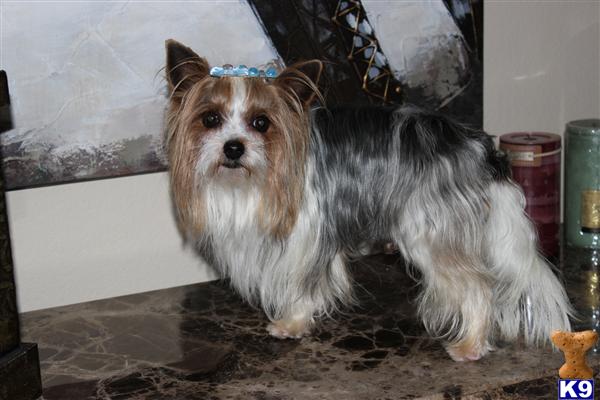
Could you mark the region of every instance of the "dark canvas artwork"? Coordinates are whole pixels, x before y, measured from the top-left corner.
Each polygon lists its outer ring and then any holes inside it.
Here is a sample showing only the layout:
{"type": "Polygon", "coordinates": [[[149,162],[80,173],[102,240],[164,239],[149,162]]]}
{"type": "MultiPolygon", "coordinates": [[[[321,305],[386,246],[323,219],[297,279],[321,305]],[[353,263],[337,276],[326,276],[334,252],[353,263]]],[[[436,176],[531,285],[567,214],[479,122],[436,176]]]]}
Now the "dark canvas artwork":
{"type": "Polygon", "coordinates": [[[293,0],[285,2],[272,2],[268,0],[248,0],[271,38],[278,52],[287,64],[301,60],[316,58],[326,61],[326,72],[322,88],[329,104],[342,103],[409,104],[441,111],[468,125],[478,128],[482,127],[483,45],[483,1],[457,0],[440,0],[439,4],[372,0],[293,0]],[[403,15],[409,23],[402,31],[409,33],[402,35],[393,35],[394,25],[405,23],[396,18],[403,15]],[[429,21],[437,18],[447,12],[447,20],[435,27],[429,21]],[[429,30],[422,29],[420,22],[429,30]]]}
{"type": "Polygon", "coordinates": [[[15,189],[160,171],[167,168],[162,140],[164,111],[167,101],[162,69],[164,65],[163,39],[174,38],[190,46],[213,64],[288,65],[296,61],[318,58],[327,63],[321,87],[327,103],[413,104],[447,113],[462,122],[478,128],[482,126],[482,82],[483,6],[480,0],[443,0],[428,2],[400,2],[392,0],[241,0],[227,3],[207,2],[178,3],[177,8],[160,2],[151,7],[136,3],[79,2],[75,4],[51,3],[46,6],[12,3],[3,6],[2,68],[8,72],[15,127],[2,136],[3,165],[7,189],[15,189]],[[22,28],[24,24],[32,27],[24,38],[22,28]]]}

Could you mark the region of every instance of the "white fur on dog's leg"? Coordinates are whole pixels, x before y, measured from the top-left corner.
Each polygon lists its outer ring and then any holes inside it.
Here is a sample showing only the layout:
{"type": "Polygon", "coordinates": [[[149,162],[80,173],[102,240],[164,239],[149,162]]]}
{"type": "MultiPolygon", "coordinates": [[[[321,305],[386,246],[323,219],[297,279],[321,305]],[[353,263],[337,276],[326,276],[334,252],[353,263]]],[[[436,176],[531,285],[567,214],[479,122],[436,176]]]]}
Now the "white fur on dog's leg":
{"type": "Polygon", "coordinates": [[[447,343],[444,347],[450,356],[453,360],[459,362],[472,361],[476,361],[495,349],[486,341],[482,345],[482,343],[471,344],[463,342],[454,344],[447,343]]]}
{"type": "MultiPolygon", "coordinates": [[[[271,322],[267,327],[267,331],[273,336],[282,339],[292,338],[299,339],[305,336],[309,335],[315,323],[315,315],[324,314],[326,310],[331,309],[334,304],[331,299],[343,299],[346,304],[352,303],[353,299],[351,295],[351,281],[348,276],[344,263],[344,259],[341,254],[336,254],[331,263],[329,281],[332,286],[327,287],[321,296],[311,297],[302,293],[286,291],[281,298],[275,298],[285,304],[293,303],[289,299],[299,299],[290,306],[288,306],[281,312],[276,314],[278,319],[271,318],[271,322]]],[[[264,308],[268,317],[273,314],[268,312],[269,308],[264,308]]],[[[295,286],[290,283],[287,287],[295,286]]],[[[288,276],[293,276],[293,274],[288,274],[288,276]]],[[[279,287],[274,284],[273,287],[279,287]]]]}
{"type": "Polygon", "coordinates": [[[267,326],[267,330],[269,334],[277,338],[282,339],[299,339],[309,334],[311,330],[311,321],[304,319],[291,319],[289,320],[280,320],[274,321],[267,326]]]}
{"type": "Polygon", "coordinates": [[[487,258],[496,282],[495,289],[493,314],[501,336],[506,340],[514,340],[522,331],[528,344],[542,344],[547,342],[553,330],[570,331],[569,317],[573,312],[564,288],[553,272],[549,264],[538,254],[536,246],[537,240],[535,228],[525,213],[525,197],[521,189],[514,183],[493,183],[488,190],[491,203],[485,237],[487,245],[487,258]]]}

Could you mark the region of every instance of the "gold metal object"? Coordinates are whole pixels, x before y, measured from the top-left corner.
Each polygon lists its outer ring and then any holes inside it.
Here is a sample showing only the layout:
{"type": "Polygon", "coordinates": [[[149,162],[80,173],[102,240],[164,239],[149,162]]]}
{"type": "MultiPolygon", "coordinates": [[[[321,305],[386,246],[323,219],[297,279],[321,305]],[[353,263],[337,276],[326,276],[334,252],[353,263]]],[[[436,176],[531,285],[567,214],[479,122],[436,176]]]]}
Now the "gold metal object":
{"type": "Polygon", "coordinates": [[[585,232],[600,233],[600,190],[586,190],[582,192],[581,199],[581,229],[585,232]]]}
{"type": "Polygon", "coordinates": [[[376,64],[375,57],[378,52],[382,54],[379,43],[374,36],[364,32],[359,32],[359,27],[361,20],[366,19],[363,9],[359,1],[353,0],[340,0],[336,8],[335,14],[331,20],[341,29],[350,32],[356,37],[360,37],[364,43],[362,46],[357,46],[356,41],[352,41],[350,53],[347,58],[355,64],[355,68],[362,78],[362,89],[367,93],[372,96],[380,99],[387,103],[392,101],[390,98],[390,91],[394,91],[398,95],[401,91],[400,85],[392,88],[395,79],[391,70],[388,65],[382,66],[376,64]],[[346,18],[349,13],[356,17],[356,22],[353,28],[342,22],[346,18]],[[370,72],[376,70],[371,68],[376,68],[378,74],[371,77],[370,72]],[[365,53],[371,48],[370,56],[365,57],[365,53]],[[376,87],[374,83],[382,84],[384,84],[380,87],[376,87]],[[344,3],[345,8],[341,9],[344,3]]]}

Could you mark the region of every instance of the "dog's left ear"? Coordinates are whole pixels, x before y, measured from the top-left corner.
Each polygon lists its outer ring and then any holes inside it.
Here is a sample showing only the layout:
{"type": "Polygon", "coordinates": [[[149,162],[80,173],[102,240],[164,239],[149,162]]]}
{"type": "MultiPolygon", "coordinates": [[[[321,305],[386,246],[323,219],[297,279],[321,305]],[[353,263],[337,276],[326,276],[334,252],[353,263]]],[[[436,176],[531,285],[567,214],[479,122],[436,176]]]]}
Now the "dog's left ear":
{"type": "Polygon", "coordinates": [[[291,90],[305,107],[309,107],[318,95],[320,97],[318,86],[319,81],[323,68],[323,63],[317,59],[308,61],[297,63],[285,68],[275,80],[275,84],[279,85],[286,90],[291,90]]]}
{"type": "Polygon", "coordinates": [[[170,94],[183,93],[193,86],[197,82],[205,78],[209,73],[210,68],[208,62],[203,58],[199,56],[190,48],[172,39],[165,41],[166,55],[166,74],[169,85],[169,90],[170,94]]]}

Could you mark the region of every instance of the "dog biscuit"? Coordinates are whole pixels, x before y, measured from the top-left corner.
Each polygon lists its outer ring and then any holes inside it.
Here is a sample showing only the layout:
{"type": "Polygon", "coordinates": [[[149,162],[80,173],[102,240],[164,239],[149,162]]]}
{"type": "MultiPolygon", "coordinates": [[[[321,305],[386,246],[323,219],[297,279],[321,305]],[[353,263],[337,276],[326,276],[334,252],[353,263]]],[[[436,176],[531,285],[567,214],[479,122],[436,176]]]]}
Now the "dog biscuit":
{"type": "Polygon", "coordinates": [[[559,376],[563,379],[591,379],[593,376],[593,371],[586,363],[585,354],[596,342],[598,338],[598,334],[590,329],[586,331],[576,332],[554,331],[551,336],[552,341],[564,354],[565,362],[559,370],[559,376]]]}

